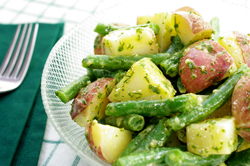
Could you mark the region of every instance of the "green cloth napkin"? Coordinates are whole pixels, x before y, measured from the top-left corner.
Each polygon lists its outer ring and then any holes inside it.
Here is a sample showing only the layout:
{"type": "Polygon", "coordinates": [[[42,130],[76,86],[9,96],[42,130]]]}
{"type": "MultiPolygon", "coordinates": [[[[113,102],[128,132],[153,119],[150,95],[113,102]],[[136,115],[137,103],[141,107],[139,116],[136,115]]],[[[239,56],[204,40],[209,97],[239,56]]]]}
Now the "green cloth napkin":
{"type": "MultiPolygon", "coordinates": [[[[40,85],[43,68],[47,58],[53,46],[63,34],[64,27],[64,23],[48,24],[39,23],[39,26],[36,44],[34,50],[33,56],[26,76],[20,87],[13,91],[4,94],[0,94],[0,165],[37,165],[43,139],[47,117],[42,103],[40,85]]],[[[0,64],[1,64],[10,44],[17,27],[17,25],[8,25],[0,24],[0,64]]]]}

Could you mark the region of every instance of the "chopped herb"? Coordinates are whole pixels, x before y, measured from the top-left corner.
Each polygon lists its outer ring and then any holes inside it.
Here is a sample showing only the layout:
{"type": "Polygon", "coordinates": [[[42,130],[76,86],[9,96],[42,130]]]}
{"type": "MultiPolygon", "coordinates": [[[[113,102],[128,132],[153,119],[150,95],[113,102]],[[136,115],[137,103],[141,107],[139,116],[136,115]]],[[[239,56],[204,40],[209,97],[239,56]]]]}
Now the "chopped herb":
{"type": "Polygon", "coordinates": [[[160,91],[159,86],[154,86],[150,84],[149,85],[149,89],[153,92],[157,94],[160,94],[160,91]]]}
{"type": "Polygon", "coordinates": [[[138,35],[137,38],[138,41],[141,40],[142,36],[140,35],[138,35]]]}
{"type": "Polygon", "coordinates": [[[197,75],[193,73],[191,75],[191,79],[193,79],[197,78],[197,75]]]}
{"type": "Polygon", "coordinates": [[[136,31],[136,33],[142,33],[142,28],[137,28],[136,31]]]}
{"type": "Polygon", "coordinates": [[[213,125],[217,123],[216,122],[215,120],[212,120],[208,121],[208,122],[213,125]]]}
{"type": "Polygon", "coordinates": [[[175,24],[174,27],[175,29],[178,28],[178,24],[175,24]]]}
{"type": "Polygon", "coordinates": [[[119,52],[123,51],[124,47],[124,43],[125,45],[124,41],[122,44],[120,41],[120,47],[119,45],[118,50],[119,52]]]}
{"type": "Polygon", "coordinates": [[[87,103],[85,99],[83,97],[82,102],[85,106],[87,103]]]}
{"type": "Polygon", "coordinates": [[[146,75],[144,77],[149,84],[150,82],[148,78],[148,74],[146,72],[146,75]]]}
{"type": "Polygon", "coordinates": [[[248,43],[246,37],[243,42],[243,45],[246,45],[248,43]]]}
{"type": "Polygon", "coordinates": [[[189,59],[186,59],[185,64],[186,62],[186,64],[191,70],[192,72],[194,68],[195,70],[196,68],[196,67],[193,61],[189,59]]]}
{"type": "Polygon", "coordinates": [[[98,120],[100,118],[97,116],[98,115],[94,116],[93,120],[96,120],[94,119],[98,120]]]}
{"type": "Polygon", "coordinates": [[[211,53],[213,52],[213,48],[212,45],[208,45],[207,48],[208,52],[211,53]]]}
{"type": "Polygon", "coordinates": [[[207,74],[207,69],[206,71],[205,66],[201,66],[200,68],[199,66],[201,74],[204,75],[202,74],[207,74]]]}
{"type": "Polygon", "coordinates": [[[227,52],[225,51],[223,51],[222,54],[223,55],[227,52]]]}
{"type": "Polygon", "coordinates": [[[143,93],[137,92],[128,92],[128,95],[132,98],[138,99],[141,98],[142,94],[143,93]]]}
{"type": "Polygon", "coordinates": [[[97,97],[99,98],[97,99],[101,99],[102,95],[102,93],[98,93],[97,97]]]}

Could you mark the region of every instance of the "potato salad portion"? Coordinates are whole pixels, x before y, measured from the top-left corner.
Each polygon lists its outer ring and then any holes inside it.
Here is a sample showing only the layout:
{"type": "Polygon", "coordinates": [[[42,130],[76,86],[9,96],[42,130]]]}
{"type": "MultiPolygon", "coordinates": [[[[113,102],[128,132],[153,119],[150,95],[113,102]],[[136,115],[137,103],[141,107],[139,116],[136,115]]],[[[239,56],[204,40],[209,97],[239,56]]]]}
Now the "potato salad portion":
{"type": "Polygon", "coordinates": [[[110,165],[119,166],[159,165],[182,166],[189,166],[248,165],[250,161],[250,58],[250,35],[234,30],[224,36],[220,35],[219,18],[215,17],[210,20],[205,20],[200,12],[187,5],[173,11],[167,11],[144,15],[135,16],[136,25],[129,25],[112,23],[108,24],[98,23],[95,28],[96,36],[94,47],[94,54],[85,56],[82,61],[83,69],[88,70],[86,74],[64,87],[55,91],[56,96],[64,103],[73,102],[69,114],[73,121],[81,127],[85,127],[85,134],[91,150],[101,159],[110,165]]]}

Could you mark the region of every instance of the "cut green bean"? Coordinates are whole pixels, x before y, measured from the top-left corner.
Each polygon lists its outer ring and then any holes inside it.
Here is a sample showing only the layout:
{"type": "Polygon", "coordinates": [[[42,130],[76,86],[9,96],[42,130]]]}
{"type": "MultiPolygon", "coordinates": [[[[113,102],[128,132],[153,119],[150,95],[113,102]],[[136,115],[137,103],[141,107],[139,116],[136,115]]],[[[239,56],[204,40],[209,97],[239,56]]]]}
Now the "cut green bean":
{"type": "Polygon", "coordinates": [[[143,116],[135,114],[130,114],[130,115],[118,117],[108,117],[108,116],[101,119],[98,121],[101,123],[113,126],[126,129],[126,130],[135,131],[141,131],[143,128],[145,124],[145,121],[143,116]]]}
{"type": "Polygon", "coordinates": [[[124,76],[126,75],[126,71],[121,70],[115,71],[111,71],[103,69],[87,69],[88,73],[92,78],[92,81],[94,81],[98,79],[99,78],[104,78],[102,77],[109,78],[114,78],[116,79],[116,83],[118,83],[123,77],[124,76]]]}
{"type": "Polygon", "coordinates": [[[184,113],[182,113],[169,119],[168,118],[168,123],[172,128],[172,129],[176,131],[181,129],[192,123],[194,123],[200,121],[214,112],[226,103],[230,98],[234,89],[234,87],[238,81],[241,77],[241,76],[250,71],[248,67],[244,64],[222,84],[217,88],[219,89],[215,89],[212,94],[209,95],[202,103],[202,104],[195,107],[188,112],[184,113]]]}
{"type": "Polygon", "coordinates": [[[174,132],[168,125],[167,122],[167,118],[163,117],[147,136],[146,136],[132,153],[137,153],[150,150],[153,149],[159,148],[164,146],[168,139],[174,132]]]}
{"type": "Polygon", "coordinates": [[[157,35],[158,34],[160,29],[158,24],[153,23],[145,24],[138,25],[134,26],[117,26],[109,24],[98,23],[94,30],[94,32],[96,32],[101,35],[103,35],[103,36],[108,34],[112,31],[122,29],[128,29],[128,30],[132,28],[148,27],[152,29],[153,30],[155,35],[157,35]]]}
{"type": "Polygon", "coordinates": [[[147,127],[136,136],[129,144],[126,148],[121,154],[119,157],[119,158],[130,154],[137,148],[144,138],[146,138],[149,133],[154,129],[158,122],[158,119],[153,119],[147,127]]]}
{"type": "Polygon", "coordinates": [[[184,47],[184,45],[181,40],[179,36],[178,35],[174,37],[171,44],[170,45],[166,51],[166,52],[171,54],[172,55],[177,52],[181,51],[184,47]]]}
{"type": "Polygon", "coordinates": [[[55,95],[64,103],[66,103],[70,101],[71,100],[76,97],[80,90],[88,85],[91,81],[91,77],[88,75],[84,75],[70,83],[64,87],[56,91],[55,90],[55,95]]]}
{"type": "Polygon", "coordinates": [[[213,29],[213,33],[211,37],[214,41],[218,41],[219,37],[220,30],[219,19],[218,17],[213,17],[210,22],[211,25],[213,29]]]}
{"type": "Polygon", "coordinates": [[[190,93],[189,94],[185,94],[170,98],[161,100],[135,100],[120,102],[109,103],[106,108],[105,113],[108,116],[125,116],[131,114],[137,114],[148,117],[159,116],[169,116],[176,113],[184,112],[188,112],[189,110],[197,105],[198,96],[194,94],[190,93]]]}
{"type": "Polygon", "coordinates": [[[205,157],[189,152],[185,152],[179,149],[172,149],[168,151],[165,156],[165,161],[167,165],[176,166],[217,166],[222,163],[228,159],[230,155],[210,155],[205,157]]]}
{"type": "Polygon", "coordinates": [[[179,149],[186,150],[186,146],[178,146],[174,147],[164,147],[147,151],[146,151],[139,153],[135,153],[119,158],[116,162],[116,166],[144,166],[148,164],[152,165],[153,163],[153,166],[155,162],[155,165],[162,164],[166,165],[165,162],[165,155],[169,150],[174,149],[179,149]]]}
{"type": "Polygon", "coordinates": [[[146,57],[151,59],[151,61],[158,65],[163,61],[167,59],[171,56],[169,53],[158,53],[154,54],[138,55],[136,54],[132,56],[117,56],[97,55],[89,55],[82,59],[82,66],[86,68],[98,69],[115,70],[127,70],[136,62],[146,57]]]}
{"type": "Polygon", "coordinates": [[[176,77],[175,76],[179,75],[179,66],[180,60],[183,55],[183,50],[180,51],[175,53],[173,53],[175,54],[171,57],[165,60],[160,63],[160,67],[165,75],[172,77],[176,77]]]}
{"type": "Polygon", "coordinates": [[[185,87],[183,83],[182,82],[180,77],[178,77],[177,82],[177,87],[180,93],[182,94],[187,92],[185,87]]]}
{"type": "Polygon", "coordinates": [[[250,164],[250,149],[248,149],[238,152],[233,153],[231,157],[230,155],[230,158],[225,162],[227,166],[249,166],[250,164]]]}

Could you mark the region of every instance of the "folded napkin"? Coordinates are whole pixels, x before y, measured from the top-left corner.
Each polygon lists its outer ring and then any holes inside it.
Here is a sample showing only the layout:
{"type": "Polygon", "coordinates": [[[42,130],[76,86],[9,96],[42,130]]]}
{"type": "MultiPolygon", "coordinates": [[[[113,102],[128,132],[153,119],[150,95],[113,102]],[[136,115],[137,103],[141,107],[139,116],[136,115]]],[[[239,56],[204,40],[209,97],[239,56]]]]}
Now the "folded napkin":
{"type": "MultiPolygon", "coordinates": [[[[32,59],[26,76],[20,87],[13,91],[4,94],[0,94],[0,165],[37,165],[43,139],[47,117],[42,103],[40,85],[43,67],[51,50],[54,45],[63,34],[64,25],[63,23],[51,24],[47,24],[39,23],[39,26],[36,44],[34,50],[32,59]]],[[[0,64],[1,64],[10,44],[17,27],[17,25],[8,25],[0,24],[0,64]]]]}

